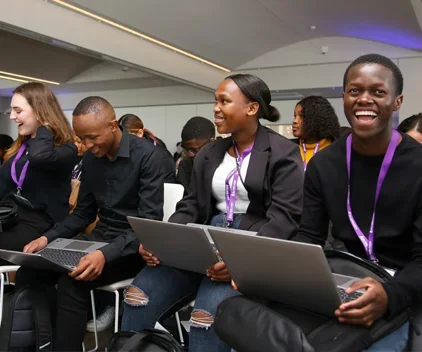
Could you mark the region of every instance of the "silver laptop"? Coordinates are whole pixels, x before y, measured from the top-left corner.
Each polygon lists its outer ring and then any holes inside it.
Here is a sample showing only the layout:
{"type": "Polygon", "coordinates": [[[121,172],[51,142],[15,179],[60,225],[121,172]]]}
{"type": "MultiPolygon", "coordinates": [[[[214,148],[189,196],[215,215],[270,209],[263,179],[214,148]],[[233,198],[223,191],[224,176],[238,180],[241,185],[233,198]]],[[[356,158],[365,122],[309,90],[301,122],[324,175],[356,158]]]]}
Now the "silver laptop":
{"type": "Polygon", "coordinates": [[[241,235],[223,230],[208,229],[233,279],[243,294],[263,298],[323,314],[328,316],[332,316],[341,303],[355,299],[362,295],[363,290],[349,295],[345,294],[345,289],[358,279],[353,277],[340,275],[331,273],[327,260],[321,247],[316,245],[256,236],[241,235]]]}
{"type": "Polygon", "coordinates": [[[107,245],[108,243],[102,242],[86,241],[70,239],[65,239],[59,238],[50,243],[44,249],[32,254],[14,251],[0,249],[0,258],[8,261],[16,265],[49,271],[64,272],[71,272],[78,264],[80,259],[87,254],[107,245]]]}
{"type": "Polygon", "coordinates": [[[207,269],[218,261],[214,248],[210,243],[205,232],[202,228],[172,223],[165,222],[132,217],[127,218],[137,237],[145,248],[159,258],[160,262],[165,265],[176,268],[199,273],[205,274],[207,269]]]}

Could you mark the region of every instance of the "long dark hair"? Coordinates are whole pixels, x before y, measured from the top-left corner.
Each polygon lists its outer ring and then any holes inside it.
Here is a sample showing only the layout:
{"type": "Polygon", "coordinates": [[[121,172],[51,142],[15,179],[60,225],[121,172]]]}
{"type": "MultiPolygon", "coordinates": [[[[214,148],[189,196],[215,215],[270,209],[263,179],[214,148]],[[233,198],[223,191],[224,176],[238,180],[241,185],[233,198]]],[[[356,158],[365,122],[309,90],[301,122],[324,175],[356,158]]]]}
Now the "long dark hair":
{"type": "Polygon", "coordinates": [[[302,122],[304,139],[312,137],[318,140],[321,140],[325,138],[329,139],[333,141],[339,138],[340,132],[340,123],[334,109],[330,103],[325,97],[319,96],[307,96],[296,104],[302,107],[302,122]]]}

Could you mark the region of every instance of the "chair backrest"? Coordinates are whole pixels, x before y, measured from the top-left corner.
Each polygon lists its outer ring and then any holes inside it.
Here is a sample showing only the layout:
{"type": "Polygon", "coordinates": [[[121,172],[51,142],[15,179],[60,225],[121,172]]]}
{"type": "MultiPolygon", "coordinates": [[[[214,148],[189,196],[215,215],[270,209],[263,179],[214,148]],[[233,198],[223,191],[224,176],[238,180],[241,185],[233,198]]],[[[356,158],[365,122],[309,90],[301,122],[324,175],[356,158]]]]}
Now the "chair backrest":
{"type": "Polygon", "coordinates": [[[183,198],[184,188],[181,184],[164,183],[164,204],[163,211],[164,215],[163,217],[163,221],[167,222],[170,216],[174,213],[176,208],[176,204],[183,198]]]}

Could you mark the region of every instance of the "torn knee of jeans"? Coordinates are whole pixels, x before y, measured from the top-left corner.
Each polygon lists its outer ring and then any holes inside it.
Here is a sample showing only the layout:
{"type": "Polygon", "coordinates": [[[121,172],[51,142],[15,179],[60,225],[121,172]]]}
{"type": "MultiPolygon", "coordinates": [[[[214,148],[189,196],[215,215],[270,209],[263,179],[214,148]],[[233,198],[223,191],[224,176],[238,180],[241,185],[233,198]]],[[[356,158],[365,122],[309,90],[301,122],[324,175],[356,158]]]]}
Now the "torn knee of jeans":
{"type": "Polygon", "coordinates": [[[149,300],[148,296],[140,289],[135,286],[130,286],[124,290],[124,302],[129,305],[132,306],[145,306],[148,304],[149,300]]]}
{"type": "Polygon", "coordinates": [[[208,329],[211,327],[214,322],[214,317],[209,313],[203,310],[194,310],[191,314],[190,324],[192,327],[208,329]]]}

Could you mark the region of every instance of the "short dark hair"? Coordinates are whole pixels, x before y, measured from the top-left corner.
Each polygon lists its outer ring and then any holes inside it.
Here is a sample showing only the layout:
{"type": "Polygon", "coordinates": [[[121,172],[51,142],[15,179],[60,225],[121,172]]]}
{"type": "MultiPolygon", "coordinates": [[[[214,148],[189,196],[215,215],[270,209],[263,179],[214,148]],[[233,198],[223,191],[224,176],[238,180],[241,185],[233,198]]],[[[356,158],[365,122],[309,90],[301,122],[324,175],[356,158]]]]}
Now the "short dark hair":
{"type": "Polygon", "coordinates": [[[422,133],[422,113],[420,113],[411,116],[407,118],[400,123],[398,127],[398,130],[404,133],[408,133],[407,132],[416,128],[419,133],[422,133]]]}
{"type": "Polygon", "coordinates": [[[13,138],[8,135],[4,134],[0,134],[0,149],[6,148],[5,149],[11,148],[10,147],[13,143],[13,138]]]}
{"type": "Polygon", "coordinates": [[[277,122],[280,118],[280,113],[275,107],[271,105],[271,92],[268,86],[263,80],[256,76],[249,74],[235,74],[225,78],[234,81],[239,88],[242,92],[250,101],[259,103],[258,118],[265,119],[271,122],[277,122]]]}
{"type": "Polygon", "coordinates": [[[113,109],[112,105],[105,99],[101,97],[97,96],[89,96],[80,101],[77,105],[73,112],[73,116],[76,116],[90,114],[96,114],[105,109],[109,108],[113,109]]]}
{"type": "Polygon", "coordinates": [[[319,140],[327,138],[333,141],[339,137],[340,131],[340,124],[334,109],[330,103],[325,97],[319,96],[307,96],[296,104],[302,106],[302,124],[305,136],[309,137],[313,137],[319,140]]]}
{"type": "Polygon", "coordinates": [[[378,54],[368,54],[361,56],[354,60],[348,67],[345,72],[343,80],[343,92],[347,84],[347,80],[349,71],[354,67],[361,64],[378,64],[383,66],[390,70],[393,73],[395,89],[396,94],[398,95],[402,94],[403,90],[403,76],[400,70],[396,64],[388,58],[382,55],[378,54]]]}
{"type": "Polygon", "coordinates": [[[213,123],[209,120],[203,117],[199,116],[191,117],[184,126],[182,130],[181,135],[182,141],[188,141],[194,139],[207,140],[215,137],[215,127],[213,123]]]}

